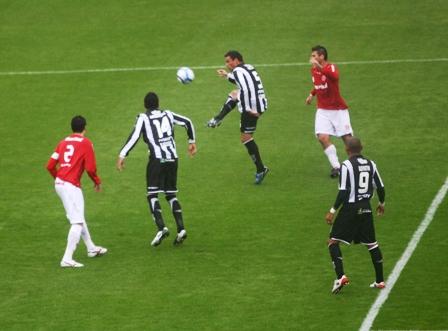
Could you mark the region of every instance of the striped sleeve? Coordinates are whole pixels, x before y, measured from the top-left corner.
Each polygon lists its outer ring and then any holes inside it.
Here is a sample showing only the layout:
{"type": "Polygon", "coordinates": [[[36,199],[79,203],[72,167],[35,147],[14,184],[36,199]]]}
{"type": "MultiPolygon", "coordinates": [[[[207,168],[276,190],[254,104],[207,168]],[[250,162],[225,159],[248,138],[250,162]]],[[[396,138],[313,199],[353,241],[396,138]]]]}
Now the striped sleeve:
{"type": "Polygon", "coordinates": [[[348,172],[347,166],[343,163],[342,163],[340,171],[339,184],[339,190],[348,190],[349,185],[350,187],[348,172]]]}
{"type": "Polygon", "coordinates": [[[119,154],[120,157],[125,158],[134,147],[138,141],[141,135],[144,120],[142,115],[144,115],[145,114],[140,114],[137,118],[137,120],[133,130],[129,136],[125,144],[121,150],[119,154]]]}
{"type": "Polygon", "coordinates": [[[234,84],[236,84],[235,78],[233,74],[234,73],[228,73],[227,76],[228,81],[234,84]]]}
{"type": "Polygon", "coordinates": [[[384,185],[378,170],[376,165],[375,162],[371,161],[372,162],[373,170],[373,180],[374,186],[375,188],[384,187],[384,185]]]}
{"type": "Polygon", "coordinates": [[[348,172],[347,166],[343,163],[341,165],[340,171],[341,171],[339,179],[339,189],[338,194],[335,201],[333,205],[333,208],[337,210],[341,205],[343,202],[347,200],[349,193],[348,187],[350,187],[348,172]]]}
{"type": "Polygon", "coordinates": [[[172,116],[172,118],[173,124],[182,126],[186,128],[187,134],[189,139],[188,141],[190,144],[195,143],[195,131],[194,126],[191,120],[188,118],[172,112],[170,112],[172,116]]]}
{"type": "Polygon", "coordinates": [[[376,165],[375,162],[371,161],[373,168],[373,182],[374,188],[376,188],[378,196],[380,203],[384,203],[385,201],[385,191],[384,184],[382,180],[376,165]]]}

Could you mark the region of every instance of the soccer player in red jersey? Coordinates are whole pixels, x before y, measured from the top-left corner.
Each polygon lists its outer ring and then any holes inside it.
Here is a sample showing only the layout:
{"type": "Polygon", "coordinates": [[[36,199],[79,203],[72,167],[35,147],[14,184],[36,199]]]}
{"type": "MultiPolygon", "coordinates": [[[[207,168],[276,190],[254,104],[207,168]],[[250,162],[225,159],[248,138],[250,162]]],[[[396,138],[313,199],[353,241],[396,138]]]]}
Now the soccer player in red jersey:
{"type": "Polygon", "coordinates": [[[339,72],[336,66],[328,61],[328,54],[325,47],[319,45],[312,48],[310,62],[312,65],[311,71],[314,87],[306,99],[306,104],[310,105],[315,95],[317,98],[317,109],[315,119],[315,133],[325,152],[332,167],[330,176],[334,178],[338,176],[340,171],[340,165],[337,154],[336,148],[330,139],[330,136],[341,137],[346,143],[353,134],[347,105],[341,96],[339,90],[339,72]]]}
{"type": "Polygon", "coordinates": [[[98,193],[101,189],[101,181],[97,174],[95,156],[92,143],[85,135],[86,120],[81,116],[76,116],[71,120],[71,125],[73,133],[60,142],[51,156],[47,164],[47,169],[55,179],[55,189],[62,202],[66,212],[66,215],[71,225],[67,240],[67,246],[63,257],[60,263],[60,267],[83,267],[83,264],[76,262],[73,258],[73,254],[81,237],[86,245],[88,257],[92,257],[104,255],[108,250],[103,247],[95,245],[92,240],[84,216],[84,200],[82,191],[80,185],[80,179],[85,169],[94,184],[94,188],[98,193]]]}

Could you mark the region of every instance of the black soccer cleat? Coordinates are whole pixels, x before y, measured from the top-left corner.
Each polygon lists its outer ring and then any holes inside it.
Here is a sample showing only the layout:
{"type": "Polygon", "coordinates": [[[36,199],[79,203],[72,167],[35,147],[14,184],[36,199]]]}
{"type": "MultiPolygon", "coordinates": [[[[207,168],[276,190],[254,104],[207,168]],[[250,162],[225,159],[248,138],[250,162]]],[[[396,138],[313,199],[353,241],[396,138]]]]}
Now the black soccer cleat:
{"type": "Polygon", "coordinates": [[[331,173],[330,171],[330,176],[331,178],[335,178],[339,177],[340,173],[340,168],[332,168],[331,173]]]}
{"type": "Polygon", "coordinates": [[[255,184],[259,185],[260,184],[261,184],[265,177],[268,173],[269,172],[269,168],[265,166],[263,171],[255,174],[255,184]]]}

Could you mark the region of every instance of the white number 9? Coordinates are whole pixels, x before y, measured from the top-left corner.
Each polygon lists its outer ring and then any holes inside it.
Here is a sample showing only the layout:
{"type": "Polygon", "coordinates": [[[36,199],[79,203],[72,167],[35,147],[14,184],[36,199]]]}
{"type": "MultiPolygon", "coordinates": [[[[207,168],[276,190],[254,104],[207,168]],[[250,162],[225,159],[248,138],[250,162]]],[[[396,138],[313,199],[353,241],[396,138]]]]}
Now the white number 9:
{"type": "Polygon", "coordinates": [[[359,175],[359,186],[358,193],[363,194],[367,192],[368,191],[369,183],[370,172],[360,172],[359,175]]]}

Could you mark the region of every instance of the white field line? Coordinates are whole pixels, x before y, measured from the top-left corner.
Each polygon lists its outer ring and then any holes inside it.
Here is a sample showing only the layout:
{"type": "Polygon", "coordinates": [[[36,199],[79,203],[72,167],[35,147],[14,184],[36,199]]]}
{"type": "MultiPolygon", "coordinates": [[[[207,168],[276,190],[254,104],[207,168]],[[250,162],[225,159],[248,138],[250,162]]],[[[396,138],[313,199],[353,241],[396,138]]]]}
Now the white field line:
{"type": "Polygon", "coordinates": [[[382,306],[387,299],[402,271],[411,257],[424,233],[430,224],[439,206],[443,202],[448,190],[448,176],[444,183],[433,200],[419,226],[413,235],[401,257],[397,262],[386,282],[386,289],[381,290],[376,300],[372,305],[359,330],[362,331],[366,331],[370,330],[377,315],[382,306]]]}
{"type": "MultiPolygon", "coordinates": [[[[106,68],[84,69],[62,70],[32,71],[12,71],[0,72],[0,76],[36,75],[46,75],[69,74],[97,73],[120,72],[145,71],[154,71],[177,70],[179,66],[162,66],[158,67],[139,67],[117,68],[106,68]]],[[[360,61],[345,61],[335,62],[339,65],[354,65],[377,64],[411,63],[440,62],[448,62],[448,58],[430,58],[428,59],[398,59],[382,60],[360,61]]],[[[309,62],[294,62],[290,63],[255,64],[254,67],[292,67],[309,66],[309,62]]],[[[215,69],[222,68],[224,65],[211,65],[209,66],[191,66],[192,69],[197,70],[215,69]]]]}

